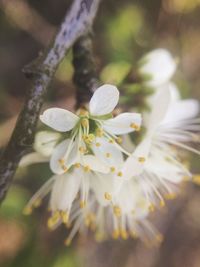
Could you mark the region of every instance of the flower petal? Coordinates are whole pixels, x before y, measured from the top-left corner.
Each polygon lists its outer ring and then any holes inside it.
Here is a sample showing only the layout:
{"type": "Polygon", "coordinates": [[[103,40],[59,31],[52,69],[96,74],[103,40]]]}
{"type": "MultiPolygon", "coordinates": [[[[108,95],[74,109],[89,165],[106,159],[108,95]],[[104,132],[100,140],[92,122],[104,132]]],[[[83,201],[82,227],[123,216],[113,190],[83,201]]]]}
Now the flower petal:
{"type": "Polygon", "coordinates": [[[112,119],[105,120],[102,125],[105,130],[110,133],[119,135],[129,133],[140,129],[141,121],[142,121],[141,116],[141,114],[137,113],[123,113],[119,115],[112,119]]]}
{"type": "Polygon", "coordinates": [[[52,153],[58,141],[61,136],[60,133],[53,132],[47,131],[41,131],[36,134],[34,144],[34,149],[38,152],[45,156],[49,157],[52,153]]]}
{"type": "Polygon", "coordinates": [[[61,174],[65,172],[72,164],[76,162],[77,155],[77,151],[76,149],[76,154],[74,150],[75,147],[74,142],[71,147],[69,146],[71,142],[71,140],[69,139],[67,139],[58,144],[54,150],[50,160],[50,167],[52,171],[53,172],[57,174],[61,174]],[[69,155],[66,159],[65,154],[66,154],[68,149],[70,149],[69,154],[69,155]],[[64,162],[61,162],[61,160],[64,160],[64,162]]]}
{"type": "Polygon", "coordinates": [[[152,106],[152,110],[148,120],[147,125],[148,132],[149,134],[155,132],[155,131],[165,117],[168,111],[171,101],[171,96],[170,91],[168,87],[160,89],[155,96],[152,106]]]}
{"type": "Polygon", "coordinates": [[[162,123],[163,124],[176,122],[181,123],[181,120],[184,120],[193,118],[197,116],[200,110],[200,106],[199,101],[192,99],[188,99],[186,100],[180,100],[175,102],[171,104],[167,113],[162,123]]]}
{"type": "Polygon", "coordinates": [[[139,175],[143,172],[145,163],[148,158],[151,146],[152,140],[151,136],[148,136],[137,146],[133,154],[127,158],[122,169],[122,171],[123,179],[128,180],[133,177],[139,175]]]}
{"type": "Polygon", "coordinates": [[[96,138],[95,142],[96,143],[92,145],[92,150],[96,157],[100,159],[105,165],[109,167],[109,169],[112,167],[114,167],[116,171],[123,165],[123,156],[121,151],[117,148],[116,148],[114,144],[110,143],[109,142],[106,138],[102,137],[100,138],[96,138]],[[96,145],[97,143],[98,145],[98,146],[96,145]]]}
{"type": "Polygon", "coordinates": [[[176,66],[177,66],[176,62],[172,56],[167,50],[163,49],[156,49],[147,54],[142,58],[140,62],[141,62],[139,69],[139,73],[145,77],[149,77],[149,78],[145,83],[146,85],[154,87],[157,87],[169,81],[172,77],[176,70],[176,66]]]}
{"type": "Polygon", "coordinates": [[[77,170],[75,170],[71,173],[65,174],[58,176],[57,177],[53,186],[50,202],[50,207],[53,211],[57,210],[61,210],[70,212],[71,206],[73,202],[75,199],[80,187],[81,177],[81,173],[77,170]]]}
{"type": "Polygon", "coordinates": [[[19,164],[20,167],[25,167],[32,164],[39,163],[48,162],[49,160],[49,158],[40,154],[41,153],[33,152],[28,154],[24,156],[23,156],[19,164]]]}
{"type": "Polygon", "coordinates": [[[110,170],[110,168],[104,164],[101,160],[96,157],[92,155],[86,155],[82,157],[82,162],[81,162],[84,166],[88,166],[92,169],[91,170],[102,173],[108,173],[110,170]]]}
{"type": "Polygon", "coordinates": [[[104,115],[108,114],[112,112],[116,106],[119,100],[119,93],[118,89],[114,86],[113,85],[105,84],[97,89],[94,93],[90,101],[89,106],[89,110],[91,114],[91,115],[98,116],[104,115]]]}
{"type": "Polygon", "coordinates": [[[70,131],[75,126],[79,119],[79,117],[67,110],[59,108],[52,108],[45,110],[43,114],[41,116],[40,114],[40,119],[43,123],[52,128],[58,131],[63,132],[70,131]]]}

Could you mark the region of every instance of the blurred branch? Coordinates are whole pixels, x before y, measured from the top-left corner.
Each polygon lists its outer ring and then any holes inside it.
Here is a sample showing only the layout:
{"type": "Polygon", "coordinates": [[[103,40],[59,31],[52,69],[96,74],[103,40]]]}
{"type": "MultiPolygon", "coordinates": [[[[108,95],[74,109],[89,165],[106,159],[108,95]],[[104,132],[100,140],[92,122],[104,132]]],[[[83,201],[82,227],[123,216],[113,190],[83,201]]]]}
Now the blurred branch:
{"type": "Polygon", "coordinates": [[[29,34],[36,40],[43,45],[47,45],[48,41],[52,37],[56,30],[54,26],[49,24],[44,18],[40,16],[38,12],[31,7],[28,3],[23,0],[0,0],[0,5],[5,13],[9,20],[15,24],[21,29],[25,31],[29,34]]]}
{"type": "Polygon", "coordinates": [[[76,99],[77,103],[76,104],[78,108],[82,106],[86,103],[88,102],[94,91],[98,86],[99,83],[97,77],[94,59],[92,51],[92,38],[91,34],[87,34],[87,35],[80,37],[74,45],[73,48],[73,55],[74,75],[73,80],[77,87],[76,95],[76,99]]]}
{"type": "Polygon", "coordinates": [[[24,71],[27,77],[32,79],[32,85],[27,94],[24,106],[19,116],[14,130],[10,140],[1,157],[0,162],[0,200],[3,200],[10,185],[14,174],[21,158],[30,148],[34,139],[35,130],[40,110],[43,103],[45,94],[59,64],[69,49],[79,37],[86,34],[90,29],[98,7],[100,0],[74,0],[71,8],[69,12],[66,16],[52,44],[52,46],[34,62],[25,68],[24,71]]]}

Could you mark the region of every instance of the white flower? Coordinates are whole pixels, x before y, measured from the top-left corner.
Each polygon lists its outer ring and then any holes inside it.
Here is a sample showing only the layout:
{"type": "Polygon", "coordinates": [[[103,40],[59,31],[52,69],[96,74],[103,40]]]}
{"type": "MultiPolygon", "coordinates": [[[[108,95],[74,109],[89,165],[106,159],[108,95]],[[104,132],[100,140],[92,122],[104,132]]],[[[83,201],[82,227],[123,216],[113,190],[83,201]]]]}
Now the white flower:
{"type": "Polygon", "coordinates": [[[176,70],[176,66],[177,66],[176,62],[172,56],[167,50],[163,49],[156,49],[152,51],[143,56],[139,63],[139,68],[138,70],[140,74],[144,77],[146,85],[151,87],[156,88],[170,81],[176,70]]]}
{"type": "Polygon", "coordinates": [[[164,203],[163,195],[165,196],[172,197],[179,190],[177,185],[187,177],[191,177],[191,174],[178,158],[181,158],[180,149],[185,149],[200,155],[200,151],[196,148],[191,147],[188,143],[196,142],[200,142],[199,136],[196,132],[200,130],[199,119],[192,118],[198,114],[199,104],[196,100],[171,101],[171,96],[169,88],[163,88],[162,90],[158,91],[153,104],[151,113],[149,116],[145,137],[142,141],[136,148],[132,155],[128,157],[121,170],[123,179],[136,179],[140,181],[147,199],[149,200],[149,205],[160,203],[161,207],[164,203]]]}
{"type": "Polygon", "coordinates": [[[98,158],[100,158],[100,154],[94,146],[102,148],[98,150],[104,155],[111,156],[109,155],[116,152],[116,155],[110,155],[117,158],[119,154],[117,150],[127,154],[116,141],[120,139],[115,135],[120,135],[139,130],[141,123],[141,115],[137,113],[123,113],[113,118],[112,117],[111,113],[117,105],[119,98],[119,92],[115,86],[109,85],[103,85],[96,90],[89,103],[89,111],[83,110],[79,111],[78,115],[72,113],[66,110],[57,108],[51,108],[45,111],[40,117],[41,121],[53,129],[63,133],[70,131],[69,137],[57,145],[52,154],[50,161],[51,170],[55,173],[60,174],[66,172],[74,164],[81,164],[95,170],[95,166],[101,163],[94,158],[98,153],[98,158]],[[92,151],[95,155],[91,155],[89,156],[91,149],[96,151],[92,151]],[[107,139],[111,143],[111,145],[103,139],[107,139]],[[108,151],[112,150],[111,153],[108,151]]]}

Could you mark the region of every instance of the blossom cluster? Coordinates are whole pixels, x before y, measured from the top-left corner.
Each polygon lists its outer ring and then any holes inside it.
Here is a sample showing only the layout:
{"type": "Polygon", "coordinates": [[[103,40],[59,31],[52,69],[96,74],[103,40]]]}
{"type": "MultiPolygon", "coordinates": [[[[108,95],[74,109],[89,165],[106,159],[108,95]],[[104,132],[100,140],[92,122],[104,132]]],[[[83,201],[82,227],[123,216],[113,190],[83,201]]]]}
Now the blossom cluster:
{"type": "Polygon", "coordinates": [[[151,111],[142,113],[130,112],[120,113],[114,117],[113,112],[119,100],[119,90],[113,85],[105,84],[97,89],[90,100],[87,108],[79,109],[75,114],[67,110],[59,108],[49,108],[40,116],[40,120],[52,130],[38,132],[35,139],[34,151],[23,158],[20,165],[24,166],[35,163],[48,162],[53,175],[31,199],[25,208],[24,212],[29,215],[34,207],[38,207],[45,196],[50,192],[50,199],[49,204],[50,216],[47,223],[49,228],[53,230],[62,224],[72,228],[70,233],[66,240],[67,246],[77,232],[86,232],[90,229],[95,232],[95,236],[99,241],[109,237],[126,239],[130,237],[138,237],[147,242],[156,243],[162,241],[162,236],[149,220],[149,214],[157,208],[165,206],[166,199],[173,199],[179,191],[181,182],[192,179],[192,175],[183,162],[182,149],[193,152],[199,155],[200,151],[192,145],[199,142],[200,119],[196,118],[199,111],[199,102],[193,99],[181,100],[179,91],[171,79],[176,69],[176,62],[168,51],[161,49],[157,49],[144,56],[139,63],[138,71],[143,79],[143,83],[153,88],[155,93],[147,99],[151,111]],[[133,142],[136,131],[140,141],[133,142]]]}

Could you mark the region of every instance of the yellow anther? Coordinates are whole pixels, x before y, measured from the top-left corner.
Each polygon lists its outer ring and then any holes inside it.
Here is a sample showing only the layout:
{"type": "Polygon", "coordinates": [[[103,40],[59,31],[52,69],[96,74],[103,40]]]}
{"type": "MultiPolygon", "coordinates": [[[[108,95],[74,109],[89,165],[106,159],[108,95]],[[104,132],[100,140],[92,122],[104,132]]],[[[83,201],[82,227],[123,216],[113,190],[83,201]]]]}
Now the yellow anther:
{"type": "Polygon", "coordinates": [[[113,167],[110,167],[110,171],[113,172],[115,172],[116,168],[115,170],[115,167],[111,166],[113,167]]]}
{"type": "Polygon", "coordinates": [[[141,163],[144,163],[146,159],[144,158],[146,157],[138,157],[138,161],[141,163]]]}
{"type": "Polygon", "coordinates": [[[83,118],[81,121],[81,125],[85,128],[89,127],[89,120],[87,118],[83,118]]]}
{"type": "Polygon", "coordinates": [[[115,216],[120,217],[121,215],[121,208],[118,206],[113,206],[113,211],[115,215],[115,216]]]}
{"type": "Polygon", "coordinates": [[[200,185],[200,175],[194,175],[192,178],[192,180],[195,184],[200,185]]]}
{"type": "Polygon", "coordinates": [[[93,134],[88,134],[90,135],[84,135],[82,136],[84,141],[86,142],[84,143],[90,144],[94,141],[95,137],[93,134]]]}
{"type": "Polygon", "coordinates": [[[124,174],[120,171],[116,174],[120,177],[124,176],[122,175],[124,174]]]}
{"type": "Polygon", "coordinates": [[[154,212],[155,210],[155,205],[152,203],[151,203],[148,208],[150,212],[154,212]]]}
{"type": "Polygon", "coordinates": [[[60,213],[62,221],[64,224],[67,224],[69,219],[69,214],[67,212],[63,211],[60,212],[60,213]]]}
{"type": "Polygon", "coordinates": [[[84,154],[86,151],[86,150],[82,145],[80,148],[79,146],[79,151],[84,154]]]}
{"type": "Polygon", "coordinates": [[[184,182],[186,182],[190,181],[191,178],[189,176],[185,176],[182,178],[184,182]]]}
{"type": "Polygon", "coordinates": [[[165,201],[164,200],[160,200],[160,207],[164,207],[165,205],[165,201]]]}
{"type": "Polygon", "coordinates": [[[70,246],[71,242],[71,239],[66,239],[64,242],[64,243],[66,246],[70,246]]]}
{"type": "Polygon", "coordinates": [[[111,201],[112,199],[111,193],[110,195],[108,192],[105,192],[104,196],[106,200],[111,201]]]}
{"type": "Polygon", "coordinates": [[[84,166],[84,170],[85,172],[89,172],[91,169],[89,165],[85,165],[87,166],[84,166]]]}
{"type": "Polygon", "coordinates": [[[96,131],[96,136],[98,137],[102,137],[104,134],[104,132],[102,128],[97,128],[96,131]]]}
{"type": "Polygon", "coordinates": [[[48,219],[47,224],[48,227],[51,231],[53,229],[55,225],[59,222],[60,218],[61,217],[59,212],[57,211],[48,219]]]}
{"type": "Polygon", "coordinates": [[[164,239],[163,235],[159,233],[160,234],[155,235],[157,236],[155,237],[157,242],[162,243],[164,239]]]}
{"type": "Polygon", "coordinates": [[[98,141],[96,144],[96,147],[100,147],[101,145],[98,141]]]}
{"type": "Polygon", "coordinates": [[[132,128],[136,131],[139,131],[140,130],[140,126],[134,123],[131,123],[130,126],[132,128]]]}
{"type": "Polygon", "coordinates": [[[26,206],[23,210],[23,214],[26,215],[30,215],[31,214],[33,210],[31,206],[26,206]]]}
{"type": "Polygon", "coordinates": [[[109,143],[113,144],[114,143],[114,139],[110,139],[109,142],[109,143]]]}
{"type": "Polygon", "coordinates": [[[122,144],[122,138],[121,137],[117,137],[116,140],[116,141],[118,144],[122,144]]]}
{"type": "Polygon", "coordinates": [[[81,164],[77,162],[77,164],[76,162],[74,166],[77,168],[80,168],[81,164]]]}
{"type": "Polygon", "coordinates": [[[34,207],[36,208],[40,206],[42,202],[42,200],[43,199],[39,198],[35,200],[33,204],[34,207]]]}
{"type": "Polygon", "coordinates": [[[119,229],[115,229],[112,234],[113,239],[118,239],[120,235],[120,233],[119,229]]]}
{"type": "Polygon", "coordinates": [[[122,239],[127,240],[128,238],[128,232],[124,229],[120,229],[120,234],[122,238],[122,239]]]}
{"type": "Polygon", "coordinates": [[[135,239],[136,238],[138,238],[138,236],[136,232],[135,231],[131,231],[130,234],[131,237],[135,239]]]}
{"type": "Polygon", "coordinates": [[[81,116],[88,116],[89,114],[89,112],[87,110],[83,109],[79,109],[78,114],[81,116]]]}
{"type": "Polygon", "coordinates": [[[80,205],[80,209],[81,207],[82,209],[86,207],[86,201],[82,200],[81,200],[79,204],[80,205]]]}
{"type": "Polygon", "coordinates": [[[110,159],[111,155],[110,153],[106,153],[105,155],[108,159],[109,157],[110,159]]]}
{"type": "Polygon", "coordinates": [[[174,193],[168,193],[170,194],[165,194],[165,198],[171,200],[176,198],[176,194],[174,193]]]}
{"type": "Polygon", "coordinates": [[[68,169],[65,165],[62,165],[62,169],[63,169],[65,173],[66,171],[67,173],[68,169]]]}
{"type": "Polygon", "coordinates": [[[65,160],[63,159],[59,159],[58,162],[62,165],[64,165],[65,164],[65,160]]]}

